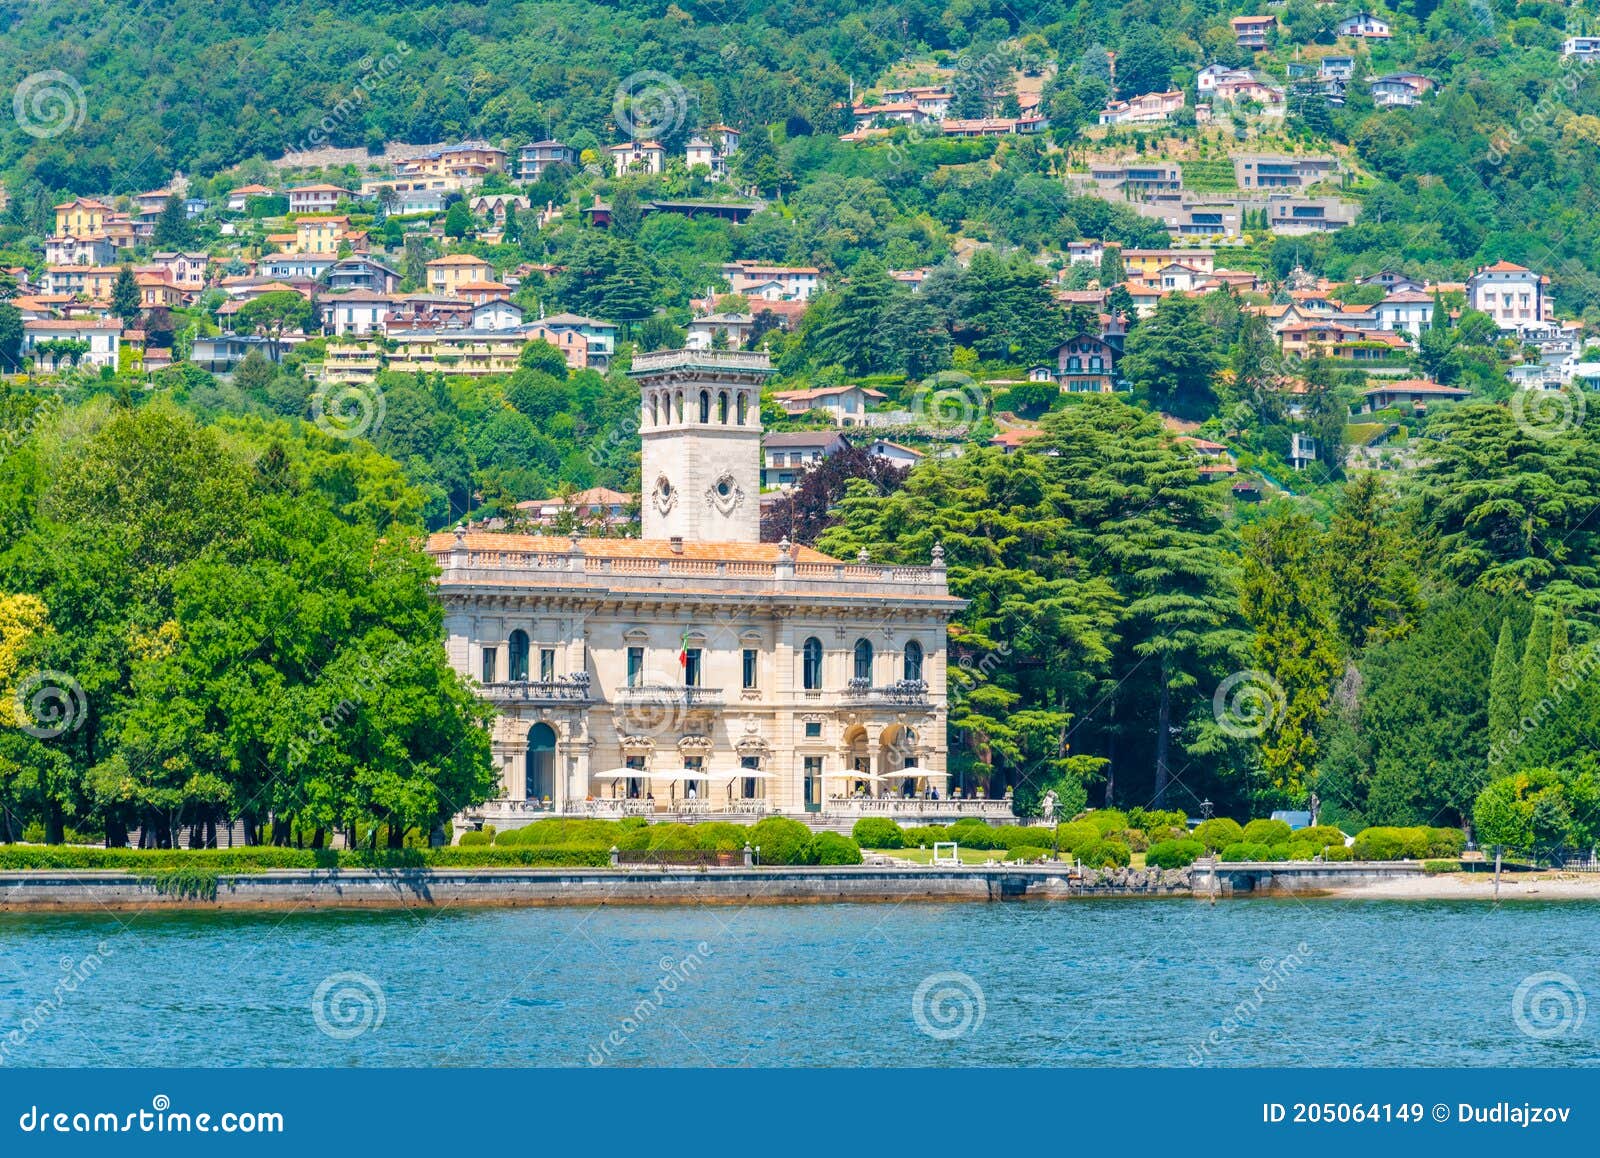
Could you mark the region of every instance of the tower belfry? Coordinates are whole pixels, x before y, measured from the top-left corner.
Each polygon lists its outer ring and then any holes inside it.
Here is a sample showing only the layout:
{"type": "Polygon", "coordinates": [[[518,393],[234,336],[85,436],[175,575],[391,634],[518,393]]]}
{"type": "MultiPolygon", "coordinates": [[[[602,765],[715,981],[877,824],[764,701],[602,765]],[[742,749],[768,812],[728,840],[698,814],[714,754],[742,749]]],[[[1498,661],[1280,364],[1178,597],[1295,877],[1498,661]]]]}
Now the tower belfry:
{"type": "Polygon", "coordinates": [[[687,542],[760,542],[760,386],[774,371],[765,352],[680,350],[637,355],[629,372],[641,387],[641,536],[647,540],[682,539],[687,542]]]}

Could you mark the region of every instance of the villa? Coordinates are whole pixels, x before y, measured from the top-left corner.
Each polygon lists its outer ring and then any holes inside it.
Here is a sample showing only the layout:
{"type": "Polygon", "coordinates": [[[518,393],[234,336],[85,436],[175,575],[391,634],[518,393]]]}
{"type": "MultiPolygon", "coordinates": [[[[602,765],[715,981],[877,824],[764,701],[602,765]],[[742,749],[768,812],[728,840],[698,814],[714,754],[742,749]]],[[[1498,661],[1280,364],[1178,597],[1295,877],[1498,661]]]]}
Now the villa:
{"type": "Polygon", "coordinates": [[[842,826],[859,816],[1012,818],[1008,800],[949,800],[946,788],[946,625],[963,603],[948,593],[943,549],[935,544],[927,567],[838,560],[789,542],[763,543],[760,536],[761,386],[773,371],[765,353],[677,351],[637,355],[629,372],[641,390],[642,539],[605,539],[474,532],[465,527],[432,536],[427,548],[439,563],[449,659],[498,710],[491,747],[501,781],[498,798],[465,814],[457,825],[517,826],[543,815],[752,818],[773,813],[842,826]]]}

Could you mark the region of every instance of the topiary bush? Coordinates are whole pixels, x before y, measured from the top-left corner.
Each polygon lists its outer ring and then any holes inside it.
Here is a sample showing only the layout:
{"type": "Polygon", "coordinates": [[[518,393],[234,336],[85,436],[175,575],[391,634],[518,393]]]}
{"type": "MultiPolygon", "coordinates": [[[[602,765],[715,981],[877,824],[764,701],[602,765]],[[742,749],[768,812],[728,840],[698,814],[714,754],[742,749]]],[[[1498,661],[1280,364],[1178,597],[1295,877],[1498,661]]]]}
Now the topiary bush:
{"type": "Polygon", "coordinates": [[[946,827],[935,825],[913,827],[903,830],[905,843],[904,847],[910,848],[925,847],[931,848],[935,843],[948,841],[952,839],[946,827]]]}
{"type": "Polygon", "coordinates": [[[906,834],[895,822],[886,818],[861,818],[852,827],[852,836],[860,848],[883,849],[898,849],[906,847],[906,834]]]}
{"type": "Polygon", "coordinates": [[[1292,838],[1293,831],[1287,823],[1281,820],[1263,819],[1255,819],[1244,826],[1241,838],[1243,842],[1271,845],[1286,843],[1292,838]]]}
{"type": "Polygon", "coordinates": [[[1129,827],[1128,815],[1120,810],[1107,808],[1091,811],[1076,819],[1092,824],[1103,838],[1113,834],[1119,834],[1129,827]]]}
{"type": "Polygon", "coordinates": [[[1226,862],[1244,863],[1267,862],[1273,859],[1272,850],[1267,845],[1240,841],[1229,845],[1220,852],[1220,859],[1226,862]]]}
{"type": "Polygon", "coordinates": [[[1341,843],[1341,844],[1325,846],[1322,853],[1323,859],[1330,862],[1348,862],[1354,859],[1352,850],[1341,843]]]}
{"type": "Polygon", "coordinates": [[[1011,848],[1008,852],[1006,859],[1010,861],[1021,861],[1030,862],[1045,859],[1049,854],[1049,849],[1028,845],[1020,845],[1011,848]]]}
{"type": "Polygon", "coordinates": [[[808,858],[813,850],[812,833],[804,824],[782,817],[769,817],[759,821],[749,832],[750,843],[760,848],[760,860],[761,864],[786,865],[798,865],[812,863],[808,858]]]}
{"type": "Polygon", "coordinates": [[[1207,851],[1203,843],[1195,839],[1166,840],[1152,845],[1146,853],[1146,866],[1167,869],[1187,867],[1207,851]]]}
{"type": "Polygon", "coordinates": [[[1128,811],[1129,826],[1151,833],[1157,830],[1176,829],[1187,831],[1187,815],[1180,810],[1148,810],[1138,806],[1128,811]]]}
{"type": "Polygon", "coordinates": [[[862,863],[861,849],[855,840],[837,833],[825,831],[814,835],[807,853],[807,863],[821,865],[858,865],[862,863]]]}
{"type": "Polygon", "coordinates": [[[1385,860],[1439,858],[1458,856],[1465,846],[1465,835],[1459,829],[1449,828],[1373,826],[1364,830],[1356,836],[1351,847],[1355,860],[1385,860]]]}
{"type": "Polygon", "coordinates": [[[1230,845],[1243,842],[1243,829],[1237,822],[1229,818],[1214,818],[1200,823],[1191,834],[1193,838],[1202,842],[1208,850],[1215,852],[1224,849],[1230,845]]]}
{"type": "Polygon", "coordinates": [[[1076,854],[1099,841],[1101,837],[1097,828],[1083,821],[1074,821],[1056,826],[1056,844],[1060,849],[1076,854]]]}
{"type": "Polygon", "coordinates": [[[1309,843],[1321,847],[1334,844],[1343,846],[1346,838],[1344,832],[1334,825],[1315,825],[1294,832],[1290,840],[1309,843]]]}
{"type": "Polygon", "coordinates": [[[1131,852],[1125,844],[1114,840],[1101,840],[1089,846],[1078,855],[1085,866],[1094,868],[1125,867],[1131,863],[1131,852]]]}
{"type": "Polygon", "coordinates": [[[494,833],[474,830],[463,833],[458,843],[459,847],[468,847],[489,846],[493,844],[494,833]]]}

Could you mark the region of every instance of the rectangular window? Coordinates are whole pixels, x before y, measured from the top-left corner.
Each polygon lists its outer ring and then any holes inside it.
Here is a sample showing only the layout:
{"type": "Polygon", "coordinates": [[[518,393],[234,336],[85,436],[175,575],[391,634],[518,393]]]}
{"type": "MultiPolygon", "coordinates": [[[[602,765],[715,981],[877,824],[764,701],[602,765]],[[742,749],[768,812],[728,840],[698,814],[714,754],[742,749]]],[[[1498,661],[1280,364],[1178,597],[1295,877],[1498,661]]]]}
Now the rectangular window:
{"type": "Polygon", "coordinates": [[[637,687],[641,683],[644,669],[644,649],[640,647],[629,647],[627,653],[627,687],[637,687]]]}
{"type": "Polygon", "coordinates": [[[742,688],[747,689],[753,689],[757,687],[757,650],[752,648],[745,648],[742,654],[742,688]]]}
{"type": "Polygon", "coordinates": [[[807,812],[820,812],[822,804],[822,757],[805,757],[804,762],[804,807],[807,812]]]}
{"type": "Polygon", "coordinates": [[[481,653],[481,683],[490,684],[496,682],[497,651],[496,647],[483,647],[481,653]]]}
{"type": "Polygon", "coordinates": [[[807,739],[820,738],[822,733],[822,725],[820,721],[806,721],[804,727],[804,734],[807,739]]]}
{"type": "Polygon", "coordinates": [[[555,650],[548,648],[540,648],[540,681],[549,682],[555,680],[555,650]]]}
{"type": "Polygon", "coordinates": [[[684,685],[690,687],[701,687],[702,665],[702,650],[698,648],[690,648],[685,650],[684,677],[684,685]]]}

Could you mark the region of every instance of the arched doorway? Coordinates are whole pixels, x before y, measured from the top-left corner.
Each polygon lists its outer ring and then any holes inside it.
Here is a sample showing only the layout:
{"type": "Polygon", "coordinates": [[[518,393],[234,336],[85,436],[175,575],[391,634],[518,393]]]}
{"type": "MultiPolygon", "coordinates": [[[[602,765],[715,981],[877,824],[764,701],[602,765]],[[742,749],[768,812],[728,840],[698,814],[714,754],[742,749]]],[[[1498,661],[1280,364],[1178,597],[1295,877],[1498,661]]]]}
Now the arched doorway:
{"type": "Polygon", "coordinates": [[[915,782],[921,775],[918,765],[916,733],[912,728],[901,725],[893,725],[881,731],[879,739],[878,771],[886,780],[887,789],[891,795],[911,796],[915,794],[916,788],[915,782]]]}
{"type": "Polygon", "coordinates": [[[538,723],[530,730],[528,738],[526,778],[526,798],[532,800],[553,800],[555,772],[556,734],[548,724],[538,723]]]}

